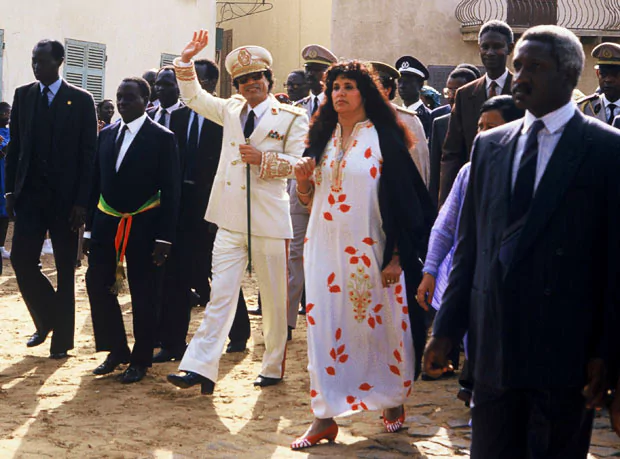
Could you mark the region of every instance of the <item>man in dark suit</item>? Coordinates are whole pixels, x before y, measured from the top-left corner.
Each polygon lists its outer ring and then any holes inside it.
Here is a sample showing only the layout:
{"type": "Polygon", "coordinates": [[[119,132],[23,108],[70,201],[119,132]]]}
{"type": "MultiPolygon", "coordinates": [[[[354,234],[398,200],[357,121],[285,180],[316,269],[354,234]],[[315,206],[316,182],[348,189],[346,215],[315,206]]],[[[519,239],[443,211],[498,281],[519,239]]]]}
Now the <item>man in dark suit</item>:
{"type": "MultiPolygon", "coordinates": [[[[438,206],[439,184],[440,178],[440,169],[443,146],[447,132],[450,118],[450,111],[446,114],[440,115],[433,119],[430,143],[430,168],[429,193],[433,202],[436,207],[438,206]]],[[[448,110],[454,105],[456,90],[477,78],[470,69],[457,66],[449,75],[444,90],[444,96],[448,102],[448,110]]],[[[435,116],[437,109],[432,112],[432,116],[435,116]]]]}
{"type": "Polygon", "coordinates": [[[502,21],[491,21],[486,23],[481,27],[478,40],[481,60],[486,70],[486,75],[460,88],[456,94],[442,155],[439,200],[440,206],[444,202],[460,169],[469,159],[474,137],[477,132],[477,124],[482,104],[489,98],[501,94],[509,94],[512,82],[512,75],[506,67],[506,62],[514,47],[514,36],[510,27],[502,21]]]}
{"type": "MultiPolygon", "coordinates": [[[[181,164],[181,196],[176,241],[166,268],[159,334],[161,349],[153,358],[154,363],[181,360],[186,348],[186,340],[191,314],[191,288],[193,287],[205,303],[209,300],[212,254],[217,227],[204,218],[219,161],[222,144],[222,127],[184,106],[171,114],[170,126],[178,142],[181,164]]],[[[242,291],[240,292],[236,315],[229,336],[231,341],[226,352],[239,352],[244,350],[251,333],[249,318],[242,291]]],[[[214,92],[219,76],[219,69],[215,63],[206,59],[195,60],[196,73],[202,88],[210,93],[214,92]]]]}
{"type": "Polygon", "coordinates": [[[117,107],[122,119],[101,131],[98,144],[91,204],[86,229],[93,233],[85,233],[85,247],[89,254],[89,267],[86,278],[97,351],[109,351],[107,358],[93,373],[99,376],[113,372],[120,363],[131,363],[121,376],[121,383],[133,383],[141,380],[151,365],[156,335],[158,308],[161,298],[163,266],[174,241],[178,210],[180,180],[178,154],[173,133],[148,118],[145,112],[150,92],[148,84],[143,78],[124,78],[117,91],[117,107]],[[132,303],[134,346],[131,353],[127,343],[121,310],[116,293],[124,275],[122,262],[126,251],[128,280],[132,303]]]}
{"type": "Polygon", "coordinates": [[[401,76],[398,80],[398,91],[403,103],[403,107],[416,113],[423,125],[427,140],[430,138],[432,126],[431,111],[423,102],[420,97],[420,92],[425,82],[429,77],[429,73],[424,64],[414,57],[410,56],[403,56],[396,61],[395,68],[399,71],[401,76]]]}
{"type": "Polygon", "coordinates": [[[147,110],[148,116],[161,125],[169,129],[170,127],[171,114],[176,110],[183,106],[179,98],[180,95],[174,67],[172,66],[163,66],[157,73],[154,85],[155,90],[159,104],[147,110]]]}
{"type": "Polygon", "coordinates": [[[64,81],[59,75],[59,69],[64,60],[64,46],[58,41],[42,40],[34,47],[32,55],[32,68],[37,81],[18,88],[15,93],[10,122],[10,142],[6,159],[6,201],[8,217],[15,219],[11,259],[21,293],[35,324],[36,331],[27,343],[28,347],[38,346],[44,342],[49,332],[53,330],[50,358],[67,358],[67,351],[74,348],[75,297],[74,288],[74,273],[77,256],[78,232],[84,221],[90,188],[93,162],[97,138],[97,123],[94,102],[90,94],[64,81]],[[56,292],[38,265],[43,241],[48,230],[54,246],[54,255],[58,276],[58,284],[56,292]]]}
{"type": "Polygon", "coordinates": [[[620,293],[618,284],[620,251],[617,233],[620,222],[620,189],[617,178],[620,174],[620,133],[599,121],[581,114],[571,100],[585,60],[582,44],[572,32],[557,26],[539,26],[527,30],[517,44],[514,58],[515,78],[512,91],[517,106],[527,110],[525,118],[480,134],[474,142],[470,180],[460,219],[459,240],[447,290],[435,321],[433,336],[425,351],[425,370],[436,373],[446,366],[446,355],[452,345],[456,345],[464,330],[468,330],[469,357],[474,373],[472,459],[542,458],[587,458],[593,418],[593,406],[597,405],[605,392],[605,371],[615,371],[610,335],[617,332],[617,315],[620,293]]]}

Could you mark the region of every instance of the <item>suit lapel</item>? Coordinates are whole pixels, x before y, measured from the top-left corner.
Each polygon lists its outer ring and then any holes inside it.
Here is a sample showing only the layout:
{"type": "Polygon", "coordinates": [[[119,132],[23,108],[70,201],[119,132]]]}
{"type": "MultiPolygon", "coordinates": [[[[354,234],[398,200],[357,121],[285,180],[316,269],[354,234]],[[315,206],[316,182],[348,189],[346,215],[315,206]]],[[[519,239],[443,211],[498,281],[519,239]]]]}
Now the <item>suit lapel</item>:
{"type": "MultiPolygon", "coordinates": [[[[121,163],[117,173],[120,173],[123,169],[127,167],[127,163],[133,160],[134,152],[139,144],[148,140],[148,129],[150,129],[150,125],[156,123],[147,117],[144,122],[144,123],[137,133],[127,151],[121,163]]],[[[114,164],[117,162],[115,160],[114,164]]]]}
{"type": "MultiPolygon", "coordinates": [[[[37,109],[37,105],[40,95],[41,97],[40,86],[38,82],[34,83],[28,91],[26,97],[26,106],[27,108],[26,113],[29,113],[30,121],[27,125],[31,133],[34,122],[36,118],[35,116],[37,109]]],[[[28,139],[32,136],[28,135],[28,139]]]]}
{"type": "Polygon", "coordinates": [[[546,225],[565,194],[587,153],[584,136],[585,125],[583,116],[577,111],[572,119],[568,122],[543,175],[534,196],[529,214],[522,231],[522,234],[518,243],[513,264],[524,255],[546,225]]]}
{"type": "Polygon", "coordinates": [[[500,142],[495,145],[490,167],[497,172],[498,180],[496,204],[497,208],[494,214],[497,218],[501,218],[503,228],[503,222],[507,216],[509,207],[512,190],[512,173],[514,156],[519,136],[523,126],[523,121],[516,124],[514,128],[503,137],[500,142]]]}
{"type": "Polygon", "coordinates": [[[59,132],[65,124],[66,119],[70,112],[72,103],[69,97],[69,88],[64,80],[63,80],[57,93],[54,98],[51,107],[54,110],[53,114],[54,118],[54,132],[59,132]]]}
{"type": "Polygon", "coordinates": [[[276,123],[278,119],[277,116],[279,109],[277,100],[271,95],[269,95],[270,102],[269,107],[263,116],[258,125],[250,137],[251,143],[254,145],[258,145],[267,135],[276,123]]]}
{"type": "Polygon", "coordinates": [[[501,94],[504,95],[511,95],[512,93],[512,76],[511,72],[508,72],[507,78],[506,78],[504,86],[503,86],[501,94]]]}

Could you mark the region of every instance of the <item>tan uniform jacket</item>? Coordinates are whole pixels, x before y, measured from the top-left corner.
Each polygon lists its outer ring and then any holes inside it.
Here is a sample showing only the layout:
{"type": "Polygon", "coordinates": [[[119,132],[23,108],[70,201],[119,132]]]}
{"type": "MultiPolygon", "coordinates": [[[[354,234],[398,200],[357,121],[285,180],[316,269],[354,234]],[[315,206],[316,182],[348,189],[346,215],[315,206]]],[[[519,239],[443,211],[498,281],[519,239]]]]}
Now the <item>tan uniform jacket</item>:
{"type": "Polygon", "coordinates": [[[416,113],[399,106],[392,104],[396,110],[400,120],[404,123],[414,136],[416,140],[414,147],[410,149],[410,154],[427,188],[429,187],[430,173],[430,162],[429,151],[423,126],[419,118],[416,113]]]}

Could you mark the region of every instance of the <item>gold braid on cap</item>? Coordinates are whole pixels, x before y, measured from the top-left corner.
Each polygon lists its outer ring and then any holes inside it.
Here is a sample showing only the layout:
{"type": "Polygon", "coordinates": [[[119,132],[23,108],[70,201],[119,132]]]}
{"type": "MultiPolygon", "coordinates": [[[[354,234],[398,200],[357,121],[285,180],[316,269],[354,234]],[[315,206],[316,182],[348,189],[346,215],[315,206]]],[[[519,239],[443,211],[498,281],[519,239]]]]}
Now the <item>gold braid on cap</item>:
{"type": "Polygon", "coordinates": [[[196,77],[195,68],[192,60],[191,66],[181,66],[175,65],[175,71],[177,79],[181,81],[192,81],[198,77],[196,77]]]}
{"type": "Polygon", "coordinates": [[[287,178],[293,173],[293,167],[286,159],[280,159],[278,153],[274,152],[264,152],[263,155],[260,167],[260,178],[265,179],[287,178]]]}

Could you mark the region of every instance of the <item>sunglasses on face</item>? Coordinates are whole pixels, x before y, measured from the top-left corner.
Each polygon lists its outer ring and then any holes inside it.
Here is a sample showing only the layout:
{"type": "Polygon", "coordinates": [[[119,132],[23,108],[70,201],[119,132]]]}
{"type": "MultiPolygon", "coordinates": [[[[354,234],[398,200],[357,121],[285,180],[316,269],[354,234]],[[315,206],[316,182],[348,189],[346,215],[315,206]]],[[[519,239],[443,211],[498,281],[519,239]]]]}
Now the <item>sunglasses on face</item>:
{"type": "Polygon", "coordinates": [[[256,72],[258,73],[253,73],[245,75],[242,76],[237,78],[238,83],[241,84],[245,84],[249,82],[250,80],[254,81],[258,81],[261,80],[263,76],[263,72],[256,72]]]}

